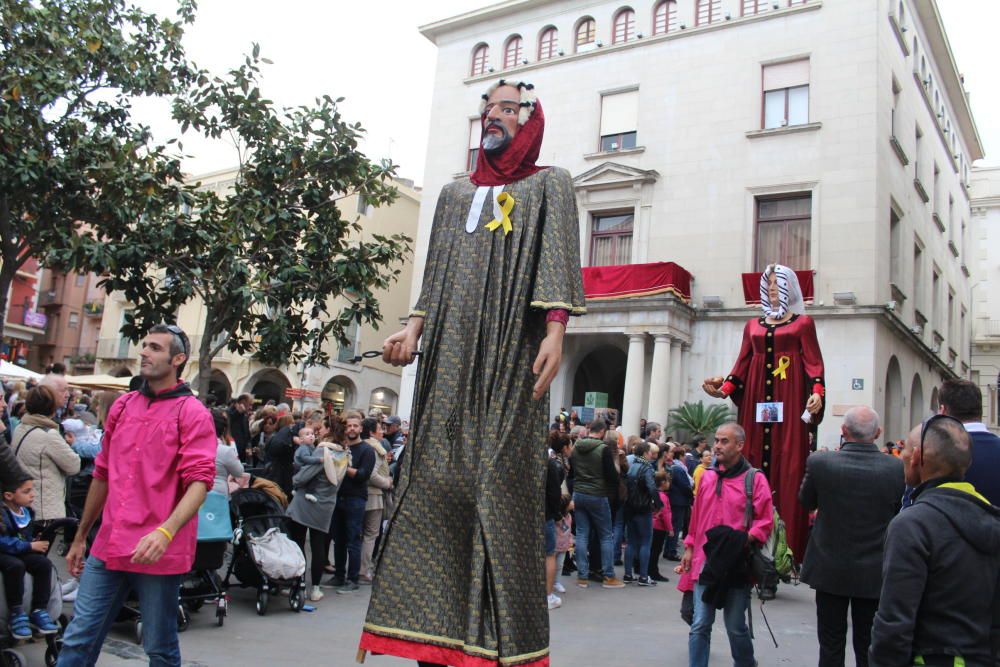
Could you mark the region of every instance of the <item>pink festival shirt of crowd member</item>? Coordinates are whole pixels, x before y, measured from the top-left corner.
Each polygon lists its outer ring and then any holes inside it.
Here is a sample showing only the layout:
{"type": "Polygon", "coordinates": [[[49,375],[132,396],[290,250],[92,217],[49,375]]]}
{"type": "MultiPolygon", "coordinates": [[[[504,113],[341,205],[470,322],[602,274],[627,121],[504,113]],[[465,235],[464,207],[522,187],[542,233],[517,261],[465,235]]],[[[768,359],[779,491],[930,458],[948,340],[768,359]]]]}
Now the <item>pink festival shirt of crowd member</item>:
{"type": "Polygon", "coordinates": [[[162,557],[154,564],[136,564],[131,561],[137,544],[141,538],[163,524],[176,507],[190,484],[202,481],[210,489],[215,477],[216,436],[213,417],[194,395],[176,396],[179,386],[160,392],[155,400],[139,392],[131,392],[119,398],[109,411],[101,449],[95,462],[93,477],[108,481],[108,494],[102,517],[102,524],[91,551],[112,570],[161,575],[187,573],[193,565],[197,533],[197,515],[175,534],[162,557]]]}
{"type": "MultiPolygon", "coordinates": [[[[716,526],[725,525],[738,530],[744,530],[744,516],[746,504],[745,473],[735,477],[722,479],[721,498],[716,493],[717,472],[708,468],[701,477],[699,494],[695,497],[689,530],[684,539],[684,544],[693,548],[690,578],[691,584],[695,583],[705,563],[704,549],[707,531],[716,526]]],[[[754,509],[749,535],[760,544],[765,543],[773,527],[773,504],[770,487],[763,473],[758,471],[754,479],[752,502],[754,509]]]]}

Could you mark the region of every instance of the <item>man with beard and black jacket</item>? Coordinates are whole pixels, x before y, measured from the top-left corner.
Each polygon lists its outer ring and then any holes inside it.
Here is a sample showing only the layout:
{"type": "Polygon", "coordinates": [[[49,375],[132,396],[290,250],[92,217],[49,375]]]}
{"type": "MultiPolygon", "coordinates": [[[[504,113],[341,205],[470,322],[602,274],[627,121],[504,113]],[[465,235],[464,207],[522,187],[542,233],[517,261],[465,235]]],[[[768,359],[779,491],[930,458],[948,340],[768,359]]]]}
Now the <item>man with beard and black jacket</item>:
{"type": "Polygon", "coordinates": [[[913,505],[903,511],[890,523],[886,540],[881,597],[873,627],[870,654],[870,667],[936,666],[996,667],[1000,653],[1000,509],[991,505],[972,485],[962,481],[972,459],[970,437],[960,421],[948,415],[934,415],[909,434],[902,456],[907,483],[913,487],[913,505]]]}

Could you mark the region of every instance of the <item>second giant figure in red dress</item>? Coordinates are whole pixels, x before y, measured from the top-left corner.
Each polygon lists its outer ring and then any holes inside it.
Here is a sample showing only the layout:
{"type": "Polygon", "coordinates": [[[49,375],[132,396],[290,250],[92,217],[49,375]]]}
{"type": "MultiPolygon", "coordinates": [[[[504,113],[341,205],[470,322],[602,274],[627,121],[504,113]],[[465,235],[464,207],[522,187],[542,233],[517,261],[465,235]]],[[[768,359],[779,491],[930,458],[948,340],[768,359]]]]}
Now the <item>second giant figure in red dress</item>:
{"type": "Polygon", "coordinates": [[[738,407],[738,421],[748,434],[744,453],[751,464],[765,472],[773,489],[775,506],[787,527],[788,542],[798,562],[803,557],[808,535],[808,516],[797,498],[810,448],[809,435],[823,417],[824,368],[813,319],[805,315],[802,295],[794,271],[781,265],[770,265],[761,276],[761,296],[762,316],[748,321],[744,329],[740,352],[729,376],[708,378],[702,388],[713,397],[731,397],[738,407]]]}

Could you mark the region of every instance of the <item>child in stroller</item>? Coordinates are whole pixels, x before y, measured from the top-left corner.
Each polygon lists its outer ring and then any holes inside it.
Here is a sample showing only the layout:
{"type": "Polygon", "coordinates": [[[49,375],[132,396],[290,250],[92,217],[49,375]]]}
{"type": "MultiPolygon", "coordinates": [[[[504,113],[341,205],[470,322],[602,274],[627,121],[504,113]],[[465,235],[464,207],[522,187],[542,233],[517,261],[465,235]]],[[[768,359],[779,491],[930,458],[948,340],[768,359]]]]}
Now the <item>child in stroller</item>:
{"type": "Polygon", "coordinates": [[[0,568],[3,584],[3,599],[0,605],[0,639],[4,645],[3,658],[5,665],[25,665],[24,657],[11,647],[35,636],[43,638],[47,645],[45,658],[47,666],[55,664],[59,650],[63,626],[54,621],[53,617],[60,618],[62,601],[54,568],[46,556],[56,531],[75,521],[71,519],[56,520],[35,536],[34,515],[30,507],[34,497],[34,484],[31,478],[8,481],[3,489],[3,504],[0,508],[0,568]],[[25,613],[25,602],[29,602],[29,613],[25,613]]]}

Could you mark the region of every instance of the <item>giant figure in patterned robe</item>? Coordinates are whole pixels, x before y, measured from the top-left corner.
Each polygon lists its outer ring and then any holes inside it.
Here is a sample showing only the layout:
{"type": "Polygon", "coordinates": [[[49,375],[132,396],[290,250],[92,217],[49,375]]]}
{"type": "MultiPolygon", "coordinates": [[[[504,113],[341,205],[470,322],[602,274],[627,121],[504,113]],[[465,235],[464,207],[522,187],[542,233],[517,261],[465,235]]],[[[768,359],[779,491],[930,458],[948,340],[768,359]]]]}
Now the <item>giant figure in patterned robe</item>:
{"type": "Polygon", "coordinates": [[[805,315],[802,295],[794,271],[781,265],[770,265],[761,276],[761,303],[764,315],[746,322],[737,361],[727,378],[709,378],[704,385],[705,392],[717,397],[730,397],[737,405],[739,422],[748,435],[743,453],[751,464],[765,472],[770,482],[776,509],[786,525],[788,542],[797,562],[803,558],[808,537],[808,514],[797,499],[810,449],[809,434],[823,417],[824,368],[813,319],[805,315]],[[777,422],[758,421],[759,403],[783,403],[782,420],[777,422]],[[809,424],[801,418],[806,411],[811,415],[809,424]]]}
{"type": "Polygon", "coordinates": [[[392,654],[432,664],[466,667],[547,667],[549,628],[545,590],[543,528],[548,386],[558,369],[567,316],[585,313],[579,254],[578,214],[571,179],[566,169],[536,167],[544,125],[543,112],[529,84],[501,82],[484,95],[482,149],[473,175],[444,186],[436,204],[421,294],[405,330],[387,339],[383,358],[397,364],[409,362],[419,336],[422,350],[416,380],[409,443],[405,451],[397,505],[384,536],[359,653],[392,654]]]}

